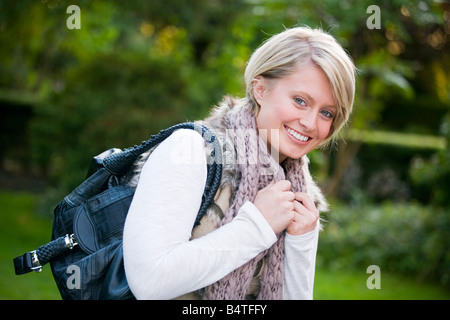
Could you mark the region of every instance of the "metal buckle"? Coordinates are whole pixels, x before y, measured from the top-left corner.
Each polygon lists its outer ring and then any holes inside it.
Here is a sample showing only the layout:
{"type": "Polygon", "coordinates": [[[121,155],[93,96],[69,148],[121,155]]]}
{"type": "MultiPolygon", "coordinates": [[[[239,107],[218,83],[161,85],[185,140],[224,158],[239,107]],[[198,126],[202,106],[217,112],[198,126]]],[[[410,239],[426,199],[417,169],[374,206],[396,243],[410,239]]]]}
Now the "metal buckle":
{"type": "Polygon", "coordinates": [[[42,270],[42,266],[39,261],[36,251],[36,250],[30,252],[31,258],[32,267],[30,269],[35,272],[41,272],[42,270]]]}
{"type": "Polygon", "coordinates": [[[66,234],[65,239],[64,237],[66,247],[70,248],[68,249],[73,249],[74,246],[78,245],[78,244],[75,239],[74,234],[66,234]]]}

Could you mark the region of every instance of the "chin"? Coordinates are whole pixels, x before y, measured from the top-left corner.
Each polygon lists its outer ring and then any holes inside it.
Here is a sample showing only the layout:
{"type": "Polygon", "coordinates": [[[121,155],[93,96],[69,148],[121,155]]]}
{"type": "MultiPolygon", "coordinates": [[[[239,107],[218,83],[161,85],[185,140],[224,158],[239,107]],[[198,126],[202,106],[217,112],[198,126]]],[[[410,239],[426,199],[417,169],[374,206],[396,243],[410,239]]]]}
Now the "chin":
{"type": "Polygon", "coordinates": [[[279,158],[280,162],[281,162],[288,158],[295,159],[293,160],[299,159],[304,156],[308,152],[296,151],[290,151],[292,152],[281,153],[279,154],[279,158]]]}

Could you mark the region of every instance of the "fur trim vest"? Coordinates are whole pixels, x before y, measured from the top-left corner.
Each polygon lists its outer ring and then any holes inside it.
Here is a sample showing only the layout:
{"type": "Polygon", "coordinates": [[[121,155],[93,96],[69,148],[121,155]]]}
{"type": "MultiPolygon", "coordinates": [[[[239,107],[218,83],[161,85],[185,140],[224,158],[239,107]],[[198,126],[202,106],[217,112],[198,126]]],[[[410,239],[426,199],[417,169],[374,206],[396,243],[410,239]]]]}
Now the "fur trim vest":
{"type": "MultiPolygon", "coordinates": [[[[257,191],[262,188],[273,180],[287,179],[291,181],[293,190],[306,192],[314,202],[318,210],[322,212],[327,210],[327,204],[320,190],[313,180],[309,172],[307,155],[297,160],[287,159],[282,167],[276,163],[267,150],[265,143],[258,143],[262,140],[257,133],[255,117],[250,110],[248,99],[237,99],[230,97],[225,97],[218,107],[214,108],[209,117],[200,122],[212,130],[221,144],[223,156],[222,161],[223,168],[220,187],[212,204],[198,226],[193,229],[191,239],[198,238],[231,221],[245,201],[253,201],[257,191]],[[249,159],[256,159],[256,166],[249,159]],[[241,128],[248,132],[239,132],[241,128]]],[[[284,254],[284,232],[277,241],[273,246],[216,283],[210,286],[191,294],[185,295],[179,298],[234,299],[282,299],[283,266],[284,254]]],[[[141,169],[152,150],[142,156],[128,175],[123,178],[129,185],[136,186],[141,169]]]]}

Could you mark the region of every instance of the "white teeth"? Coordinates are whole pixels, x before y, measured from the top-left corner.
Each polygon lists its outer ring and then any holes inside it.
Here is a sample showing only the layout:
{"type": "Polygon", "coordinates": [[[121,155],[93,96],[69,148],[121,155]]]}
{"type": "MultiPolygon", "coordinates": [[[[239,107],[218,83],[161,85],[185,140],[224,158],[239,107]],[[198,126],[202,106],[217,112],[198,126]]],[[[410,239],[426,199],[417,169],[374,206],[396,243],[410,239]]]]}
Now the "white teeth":
{"type": "Polygon", "coordinates": [[[289,128],[287,128],[287,130],[292,136],[301,141],[305,142],[310,138],[305,136],[304,136],[297,132],[289,128]]]}

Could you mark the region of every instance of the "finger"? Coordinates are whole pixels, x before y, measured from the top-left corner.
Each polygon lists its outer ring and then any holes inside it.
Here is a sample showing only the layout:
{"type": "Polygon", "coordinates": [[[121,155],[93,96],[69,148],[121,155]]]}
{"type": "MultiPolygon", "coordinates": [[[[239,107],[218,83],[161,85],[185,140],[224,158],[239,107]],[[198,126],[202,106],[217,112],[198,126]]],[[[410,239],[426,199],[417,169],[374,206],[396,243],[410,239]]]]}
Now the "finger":
{"type": "Polygon", "coordinates": [[[294,201],[290,201],[289,203],[289,207],[290,211],[294,212],[295,213],[296,213],[295,208],[295,206],[294,201]]]}
{"type": "Polygon", "coordinates": [[[295,195],[295,200],[299,201],[305,208],[312,212],[318,212],[316,207],[314,203],[308,194],[301,192],[296,192],[295,195]]]}
{"type": "Polygon", "coordinates": [[[298,214],[303,215],[310,215],[316,219],[320,218],[319,217],[319,212],[314,206],[314,209],[310,210],[306,207],[300,202],[298,200],[294,200],[293,203],[294,203],[295,211],[297,211],[298,214]]]}
{"type": "Polygon", "coordinates": [[[308,210],[298,201],[296,200],[292,202],[294,206],[294,209],[296,213],[301,215],[310,214],[309,210],[308,210]]]}
{"type": "Polygon", "coordinates": [[[295,193],[291,191],[286,191],[282,194],[284,194],[286,200],[291,202],[295,200],[295,193]]]}
{"type": "MultiPolygon", "coordinates": [[[[292,222],[297,222],[300,217],[303,216],[299,213],[297,211],[295,207],[295,204],[294,205],[293,214],[294,212],[292,222]]],[[[295,201],[293,202],[295,203],[295,201]]]]}
{"type": "Polygon", "coordinates": [[[273,185],[273,187],[275,190],[286,191],[290,191],[291,187],[291,182],[288,180],[281,180],[277,182],[273,185]]]}

